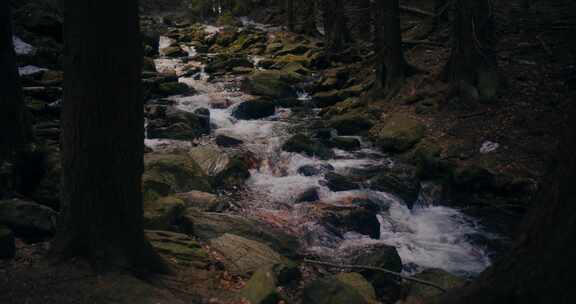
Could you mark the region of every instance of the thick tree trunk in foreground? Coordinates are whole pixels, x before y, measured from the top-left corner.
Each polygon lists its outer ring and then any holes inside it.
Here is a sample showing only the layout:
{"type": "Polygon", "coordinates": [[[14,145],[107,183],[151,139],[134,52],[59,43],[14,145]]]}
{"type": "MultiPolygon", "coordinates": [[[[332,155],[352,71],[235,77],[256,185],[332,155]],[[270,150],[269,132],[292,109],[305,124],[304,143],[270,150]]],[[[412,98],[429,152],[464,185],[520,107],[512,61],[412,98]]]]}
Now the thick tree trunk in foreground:
{"type": "Polygon", "coordinates": [[[295,27],[294,12],[294,0],[285,0],[285,4],[287,23],[287,27],[289,31],[294,31],[295,27]]]}
{"type": "Polygon", "coordinates": [[[343,50],[348,42],[350,42],[351,38],[347,26],[347,22],[344,9],[343,0],[321,0],[323,13],[326,49],[331,52],[339,52],[343,50]]]}
{"type": "Polygon", "coordinates": [[[490,101],[495,98],[497,92],[499,80],[497,72],[497,59],[494,49],[495,39],[494,20],[492,0],[455,0],[453,30],[453,44],[450,58],[445,70],[445,79],[459,86],[467,99],[490,101]]]}
{"type": "MultiPolygon", "coordinates": [[[[27,150],[27,144],[31,141],[32,134],[24,103],[20,85],[18,70],[16,64],[16,56],[13,43],[13,38],[9,1],[1,1],[0,4],[0,111],[0,175],[3,167],[8,163],[13,163],[20,154],[27,150]]],[[[9,185],[15,177],[0,176],[3,180],[0,183],[0,197],[2,194],[2,188],[7,187],[11,188],[18,185],[9,185]]],[[[10,175],[15,174],[13,171],[10,175]]]]}
{"type": "Polygon", "coordinates": [[[555,166],[548,179],[542,183],[543,187],[538,199],[538,204],[529,215],[517,243],[512,252],[483,273],[478,280],[466,288],[445,295],[440,303],[453,304],[467,303],[472,304],[527,303],[543,304],[548,303],[562,304],[576,303],[576,292],[573,287],[574,277],[576,270],[576,190],[574,184],[576,178],[576,112],[572,111],[568,128],[561,144],[555,166]]]}
{"type": "Polygon", "coordinates": [[[399,0],[377,0],[375,7],[375,19],[376,23],[375,32],[375,45],[378,59],[377,76],[377,87],[382,90],[387,94],[394,94],[401,86],[405,78],[410,71],[410,66],[407,64],[403,54],[401,32],[399,14],[399,0]]]}
{"type": "Polygon", "coordinates": [[[352,1],[347,1],[347,16],[348,16],[350,32],[353,33],[353,37],[357,39],[354,40],[367,41],[371,41],[372,37],[372,16],[371,5],[370,0],[356,0],[352,1]]]}
{"type": "Polygon", "coordinates": [[[142,207],[141,178],[143,171],[143,105],[140,79],[142,56],[140,37],[137,0],[112,1],[108,0],[65,0],[65,86],[62,119],[62,159],[63,163],[62,190],[62,209],[61,227],[54,245],[55,251],[65,258],[77,256],[87,258],[97,266],[105,268],[124,267],[140,272],[163,272],[169,270],[144,237],[142,223],[142,207]]]}

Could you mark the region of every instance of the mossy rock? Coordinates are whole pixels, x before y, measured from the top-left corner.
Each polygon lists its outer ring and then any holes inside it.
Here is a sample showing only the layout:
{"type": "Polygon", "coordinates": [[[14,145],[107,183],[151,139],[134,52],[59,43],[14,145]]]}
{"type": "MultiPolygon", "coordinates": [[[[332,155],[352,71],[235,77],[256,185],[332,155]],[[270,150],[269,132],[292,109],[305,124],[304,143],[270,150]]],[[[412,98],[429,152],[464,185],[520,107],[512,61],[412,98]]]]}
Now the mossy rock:
{"type": "Polygon", "coordinates": [[[227,270],[231,273],[237,275],[245,275],[253,273],[262,267],[268,266],[271,267],[277,264],[291,264],[292,262],[278,253],[269,246],[263,243],[232,234],[227,233],[217,238],[210,240],[210,244],[211,248],[223,256],[223,262],[227,270]]]}
{"type": "MultiPolygon", "coordinates": [[[[375,244],[365,248],[360,252],[352,252],[350,257],[353,264],[377,267],[400,273],[402,270],[402,261],[395,247],[390,246],[383,244],[375,244]]],[[[372,284],[378,295],[386,295],[393,298],[398,296],[400,291],[398,283],[398,278],[389,274],[373,270],[363,270],[359,272],[372,284]]]]}
{"type": "Polygon", "coordinates": [[[226,47],[233,43],[236,39],[238,36],[238,34],[235,29],[230,29],[228,30],[220,31],[216,36],[216,44],[222,47],[226,47]]]}
{"type": "Polygon", "coordinates": [[[190,208],[187,211],[182,223],[181,228],[185,232],[194,236],[201,240],[206,241],[219,237],[227,233],[231,233],[253,240],[261,242],[270,246],[284,256],[291,258],[297,258],[298,254],[299,242],[295,237],[271,226],[256,220],[235,215],[229,214],[209,212],[203,212],[190,208]]]}
{"type": "Polygon", "coordinates": [[[158,89],[156,93],[162,96],[180,95],[190,93],[191,91],[190,87],[183,83],[175,82],[165,82],[167,83],[162,83],[158,85],[158,89]]]}
{"type": "MultiPolygon", "coordinates": [[[[415,278],[433,283],[447,290],[461,287],[466,284],[466,280],[440,269],[429,269],[413,276],[415,278]]],[[[410,283],[405,286],[406,299],[402,303],[438,303],[438,298],[443,292],[433,287],[415,283],[410,283]]]]}
{"type": "Polygon", "coordinates": [[[372,119],[369,115],[361,113],[356,113],[352,112],[335,116],[334,116],[328,120],[328,127],[336,129],[339,135],[359,135],[363,134],[369,130],[375,125],[372,119]]]}
{"type": "Polygon", "coordinates": [[[185,213],[185,202],[176,196],[169,196],[160,198],[154,201],[147,201],[143,203],[144,215],[143,224],[146,229],[163,230],[171,230],[175,224],[185,213]]]}
{"type": "Polygon", "coordinates": [[[321,159],[328,159],[334,156],[334,153],[330,149],[320,142],[314,141],[309,137],[303,134],[297,134],[290,138],[282,147],[284,151],[304,154],[313,157],[317,157],[321,159]]]}
{"type": "Polygon", "coordinates": [[[308,284],[303,288],[302,295],[302,304],[365,304],[369,303],[362,294],[350,285],[342,282],[335,278],[328,278],[324,279],[319,279],[308,284]]]}
{"type": "Polygon", "coordinates": [[[269,71],[259,71],[247,77],[242,84],[242,88],[246,93],[259,96],[264,96],[272,98],[279,98],[295,96],[295,93],[291,86],[292,85],[302,80],[301,76],[295,73],[286,72],[284,71],[271,70],[269,71]]]}
{"type": "Polygon", "coordinates": [[[178,46],[170,46],[160,50],[160,53],[165,56],[168,57],[183,57],[188,55],[183,49],[178,46]]]}
{"type": "Polygon", "coordinates": [[[207,145],[205,146],[195,147],[188,152],[188,155],[198,163],[202,169],[211,179],[213,185],[223,187],[229,189],[242,187],[245,181],[251,176],[247,165],[243,160],[241,155],[234,155],[226,153],[219,147],[212,145],[207,145]]]}
{"type": "Polygon", "coordinates": [[[256,99],[252,100],[248,100],[241,103],[236,107],[232,113],[232,116],[238,119],[248,120],[265,118],[274,115],[276,111],[275,105],[272,101],[264,99],[256,99]]]}
{"type": "Polygon", "coordinates": [[[283,299],[278,292],[277,287],[277,278],[272,266],[266,266],[257,270],[246,283],[245,287],[240,292],[240,296],[248,301],[252,304],[276,304],[283,299]]]}
{"type": "Polygon", "coordinates": [[[172,194],[196,190],[206,192],[212,192],[213,190],[206,175],[198,164],[189,156],[185,154],[166,154],[150,153],[145,155],[145,172],[143,176],[143,192],[145,201],[153,201],[161,197],[172,194]]]}
{"type": "Polygon", "coordinates": [[[426,129],[424,125],[418,121],[408,116],[401,114],[395,114],[391,115],[387,115],[382,122],[375,125],[369,132],[370,138],[376,142],[383,150],[390,152],[404,152],[410,149],[423,138],[424,138],[426,129]]]}
{"type": "Polygon", "coordinates": [[[340,273],[333,277],[337,280],[354,288],[359,294],[363,296],[367,303],[373,304],[378,302],[374,288],[361,274],[352,272],[353,273],[340,273]]]}
{"type": "Polygon", "coordinates": [[[159,253],[168,257],[173,261],[180,265],[201,268],[206,268],[210,261],[209,256],[199,243],[184,234],[166,231],[152,230],[147,230],[146,235],[151,244],[159,253]]]}

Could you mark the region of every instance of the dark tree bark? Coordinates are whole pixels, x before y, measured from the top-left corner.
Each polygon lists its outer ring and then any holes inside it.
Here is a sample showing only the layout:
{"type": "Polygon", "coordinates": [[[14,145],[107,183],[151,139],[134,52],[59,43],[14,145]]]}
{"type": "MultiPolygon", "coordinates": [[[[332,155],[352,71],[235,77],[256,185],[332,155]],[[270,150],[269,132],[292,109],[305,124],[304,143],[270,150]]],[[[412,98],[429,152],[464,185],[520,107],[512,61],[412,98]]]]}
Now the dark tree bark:
{"type": "Polygon", "coordinates": [[[336,53],[342,51],[351,40],[350,34],[347,25],[347,20],[344,9],[343,0],[321,0],[325,34],[326,48],[328,51],[336,53]]]}
{"type": "Polygon", "coordinates": [[[97,268],[127,267],[138,272],[167,272],[168,268],[146,239],[143,233],[141,179],[143,171],[144,124],[140,74],[142,59],[137,0],[110,1],[96,0],[64,0],[65,28],[65,57],[64,61],[65,83],[62,123],[62,210],[61,227],[54,244],[55,252],[64,258],[82,257],[94,262],[97,268]]]}
{"type": "Polygon", "coordinates": [[[492,0],[455,0],[453,30],[453,44],[450,58],[444,72],[444,78],[458,86],[461,97],[465,99],[490,101],[496,97],[499,81],[497,70],[497,58],[494,50],[495,38],[494,21],[492,0]]]}
{"type": "Polygon", "coordinates": [[[287,27],[289,31],[294,31],[295,29],[294,10],[294,0],[285,0],[285,4],[286,16],[287,27]]]}
{"type": "Polygon", "coordinates": [[[563,140],[559,146],[558,156],[548,178],[542,182],[543,187],[537,199],[537,204],[528,216],[513,250],[481,275],[473,284],[461,290],[457,290],[444,296],[441,303],[450,304],[458,304],[462,303],[473,304],[528,303],[543,304],[547,303],[566,304],[576,302],[576,292],[573,287],[574,277],[576,270],[576,188],[573,184],[576,180],[576,113],[573,109],[563,140]]]}
{"type": "MultiPolygon", "coordinates": [[[[8,168],[1,169],[9,163],[13,165],[19,156],[27,150],[29,141],[31,141],[32,133],[25,106],[23,99],[18,71],[16,63],[16,56],[13,43],[13,35],[11,22],[10,5],[10,1],[1,1],[0,6],[0,114],[0,171],[4,171],[8,168]]],[[[14,184],[18,178],[14,175],[18,173],[14,171],[15,167],[11,166],[12,167],[0,183],[0,196],[2,196],[2,187],[10,188],[19,186],[14,184]]]]}
{"type": "Polygon", "coordinates": [[[411,68],[407,63],[404,56],[402,48],[402,41],[399,14],[399,0],[377,0],[375,6],[375,20],[376,24],[375,31],[375,46],[377,54],[377,86],[379,90],[383,90],[387,94],[393,94],[400,88],[406,77],[411,72],[411,68]]]}
{"type": "Polygon", "coordinates": [[[361,41],[371,41],[372,37],[372,12],[371,7],[370,0],[356,0],[352,1],[346,1],[346,11],[349,22],[350,31],[356,39],[354,40],[361,41]]]}

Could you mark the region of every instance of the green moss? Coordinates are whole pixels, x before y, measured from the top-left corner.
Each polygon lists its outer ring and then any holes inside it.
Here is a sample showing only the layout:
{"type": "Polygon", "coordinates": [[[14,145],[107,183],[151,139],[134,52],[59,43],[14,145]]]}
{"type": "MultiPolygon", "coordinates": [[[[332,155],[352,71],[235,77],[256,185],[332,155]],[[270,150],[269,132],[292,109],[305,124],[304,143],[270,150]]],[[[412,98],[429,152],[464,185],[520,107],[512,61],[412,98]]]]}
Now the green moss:
{"type": "Polygon", "coordinates": [[[143,206],[144,210],[144,216],[143,223],[145,228],[150,229],[155,229],[168,230],[180,218],[185,214],[185,203],[180,199],[174,196],[160,198],[154,201],[146,201],[143,206]]]}
{"type": "Polygon", "coordinates": [[[378,301],[376,297],[376,293],[373,286],[359,273],[338,273],[334,278],[339,281],[350,286],[356,290],[359,294],[363,296],[365,300],[369,303],[377,303],[378,301]]]}
{"type": "Polygon", "coordinates": [[[396,114],[385,117],[384,121],[374,126],[370,131],[370,137],[386,151],[395,152],[404,152],[410,149],[422,139],[425,135],[425,128],[421,123],[410,117],[400,114],[396,114]]]}
{"type": "Polygon", "coordinates": [[[162,254],[171,257],[180,265],[202,268],[206,267],[210,260],[208,253],[204,250],[200,244],[184,234],[165,231],[146,230],[146,235],[150,242],[157,251],[162,254]]]}

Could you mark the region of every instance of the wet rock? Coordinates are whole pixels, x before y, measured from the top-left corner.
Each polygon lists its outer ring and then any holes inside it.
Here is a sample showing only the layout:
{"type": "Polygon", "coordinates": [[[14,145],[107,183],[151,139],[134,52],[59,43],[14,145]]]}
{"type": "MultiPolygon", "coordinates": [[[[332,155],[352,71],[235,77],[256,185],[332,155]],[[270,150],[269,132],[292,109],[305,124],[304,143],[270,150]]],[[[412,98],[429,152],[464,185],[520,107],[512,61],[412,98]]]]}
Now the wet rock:
{"type": "Polygon", "coordinates": [[[183,216],[185,212],[185,203],[179,198],[175,196],[169,196],[160,198],[154,201],[145,201],[143,205],[144,212],[143,217],[143,224],[145,229],[162,230],[175,230],[176,224],[183,216]]]}
{"type": "Polygon", "coordinates": [[[257,271],[259,268],[268,266],[271,267],[277,264],[284,264],[291,263],[288,259],[284,257],[267,245],[263,243],[245,238],[234,234],[226,233],[219,237],[209,241],[211,248],[219,253],[224,257],[223,262],[227,270],[231,273],[237,275],[246,275],[257,271]]]}
{"type": "Polygon", "coordinates": [[[158,95],[166,97],[166,96],[179,95],[186,94],[191,92],[191,88],[189,88],[186,84],[177,82],[165,82],[167,83],[163,83],[159,84],[158,89],[155,93],[159,94],[158,95]]]}
{"type": "Polygon", "coordinates": [[[325,212],[322,216],[321,222],[336,228],[343,234],[348,231],[353,231],[365,235],[367,235],[374,239],[378,239],[380,236],[380,224],[374,212],[363,208],[353,207],[332,207],[324,211],[325,212]]]}
{"type": "Polygon", "coordinates": [[[226,153],[218,147],[213,145],[206,145],[191,149],[188,153],[201,167],[206,174],[212,179],[212,183],[216,186],[230,189],[242,187],[244,183],[250,176],[249,168],[241,154],[234,154],[226,153]]]}
{"type": "Polygon", "coordinates": [[[321,92],[315,93],[312,98],[313,102],[316,107],[322,108],[332,106],[341,101],[342,101],[348,97],[344,92],[337,90],[331,90],[333,91],[321,92]]]}
{"type": "Polygon", "coordinates": [[[454,170],[453,175],[453,182],[460,187],[471,191],[478,190],[487,189],[491,188],[494,184],[495,180],[495,175],[491,171],[484,167],[480,165],[474,164],[469,165],[461,166],[454,170]]]}
{"type": "Polygon", "coordinates": [[[350,285],[342,282],[335,278],[328,278],[314,281],[308,284],[303,288],[302,295],[302,304],[365,304],[369,303],[360,292],[350,285]]]}
{"type": "Polygon", "coordinates": [[[215,141],[218,146],[225,147],[236,147],[242,145],[244,142],[242,140],[238,139],[225,135],[217,135],[215,139],[215,141]]]}
{"type": "Polygon", "coordinates": [[[361,188],[361,185],[350,178],[336,173],[329,172],[325,176],[326,182],[326,186],[332,191],[338,192],[343,191],[356,190],[361,188]]]}
{"type": "Polygon", "coordinates": [[[365,115],[358,113],[348,113],[346,114],[338,115],[331,117],[328,121],[328,126],[337,130],[339,135],[343,135],[347,136],[354,135],[359,135],[364,133],[373,127],[374,124],[370,118],[365,115]]]}
{"type": "Polygon", "coordinates": [[[370,131],[370,138],[385,151],[396,152],[404,152],[410,149],[424,137],[425,133],[425,128],[423,124],[408,116],[401,114],[396,114],[385,117],[384,121],[374,126],[370,131]]]}
{"type": "Polygon", "coordinates": [[[188,236],[184,234],[166,231],[147,230],[145,233],[147,238],[158,253],[169,257],[171,261],[174,261],[178,264],[184,266],[205,269],[210,262],[209,256],[204,250],[200,244],[188,236]]]}
{"type": "Polygon", "coordinates": [[[174,45],[175,46],[170,46],[162,49],[160,50],[160,54],[167,57],[184,57],[188,55],[188,53],[184,51],[181,47],[174,45]]]}
{"type": "Polygon", "coordinates": [[[215,43],[220,46],[225,47],[229,46],[231,44],[235,41],[238,36],[237,30],[233,29],[229,29],[231,30],[226,30],[218,32],[216,36],[216,40],[215,43]]]}
{"type": "Polygon", "coordinates": [[[147,128],[148,138],[163,138],[181,140],[191,140],[210,133],[209,118],[209,112],[198,112],[192,113],[181,110],[173,106],[146,106],[146,115],[149,120],[147,128]]]}
{"type": "Polygon", "coordinates": [[[318,201],[320,197],[319,196],[318,189],[317,187],[313,187],[306,190],[302,193],[298,195],[295,201],[296,203],[307,202],[313,202],[318,201]]]}
{"type": "Polygon", "coordinates": [[[256,220],[235,215],[221,213],[203,212],[193,209],[188,209],[181,225],[183,231],[192,235],[203,241],[207,241],[219,237],[226,233],[231,233],[253,240],[261,242],[268,245],[276,250],[281,254],[290,258],[295,258],[298,256],[297,251],[299,247],[298,241],[295,237],[291,236],[276,228],[256,220]]]}
{"type": "Polygon", "coordinates": [[[31,202],[14,199],[15,200],[8,200],[0,201],[0,224],[8,226],[16,235],[26,238],[30,237],[30,238],[50,236],[54,234],[56,230],[56,222],[58,214],[55,211],[48,207],[31,202]]]}
{"type": "Polygon", "coordinates": [[[390,193],[401,198],[408,207],[411,208],[418,198],[419,193],[421,188],[419,179],[416,168],[408,165],[397,165],[380,173],[369,180],[367,184],[368,188],[379,191],[390,193]]]}
{"type": "MultiPolygon", "coordinates": [[[[409,283],[404,287],[406,296],[400,303],[401,304],[436,303],[436,299],[443,293],[438,289],[420,284],[413,283],[409,283]]],[[[437,269],[428,269],[414,276],[414,278],[431,282],[447,290],[461,287],[466,284],[466,280],[449,273],[443,270],[437,269]]]]}
{"type": "Polygon", "coordinates": [[[271,116],[275,114],[275,107],[274,103],[268,100],[262,99],[251,100],[245,101],[239,104],[236,109],[232,112],[232,116],[238,119],[243,119],[248,120],[255,119],[259,119],[271,116]]]}
{"type": "MultiPolygon", "coordinates": [[[[383,244],[376,244],[358,249],[349,251],[351,264],[362,265],[383,268],[391,271],[398,272],[402,272],[402,262],[396,248],[383,244]]],[[[393,303],[399,295],[400,290],[398,284],[398,278],[385,273],[373,270],[364,270],[359,272],[374,286],[378,295],[385,295],[390,298],[391,296],[393,303]]]]}
{"type": "Polygon", "coordinates": [[[145,171],[143,177],[143,193],[145,201],[154,201],[161,197],[177,193],[188,192],[194,190],[206,192],[212,192],[212,188],[206,175],[198,164],[189,156],[185,154],[167,154],[149,153],[145,155],[145,171]]]}
{"type": "Polygon", "coordinates": [[[361,148],[361,144],[359,140],[357,138],[345,137],[337,136],[339,137],[335,137],[330,140],[330,145],[333,147],[344,150],[351,151],[358,150],[361,148]]]}
{"type": "Polygon", "coordinates": [[[302,134],[297,134],[290,138],[282,147],[284,151],[304,154],[313,157],[317,157],[321,159],[328,159],[334,156],[333,152],[323,144],[319,142],[314,141],[306,135],[302,134]]]}
{"type": "Polygon", "coordinates": [[[16,252],[15,241],[14,235],[10,229],[1,225],[0,226],[0,260],[3,259],[10,259],[14,257],[16,252]]]}
{"type": "Polygon", "coordinates": [[[245,56],[238,56],[220,55],[210,59],[212,60],[206,65],[205,70],[208,73],[213,73],[231,71],[235,68],[249,68],[249,71],[251,71],[253,67],[252,62],[245,56]]]}
{"type": "Polygon", "coordinates": [[[333,166],[329,164],[319,164],[315,165],[305,165],[299,168],[298,167],[297,173],[306,176],[316,176],[327,173],[327,172],[331,172],[335,170],[333,166]]]}
{"type": "Polygon", "coordinates": [[[352,205],[360,207],[372,211],[370,212],[379,213],[386,212],[390,209],[391,202],[381,200],[366,198],[356,198],[352,200],[352,205]]]}
{"type": "Polygon", "coordinates": [[[301,107],[304,105],[304,101],[296,98],[284,98],[282,99],[276,99],[272,102],[278,107],[287,108],[294,108],[301,107]]]}
{"type": "Polygon", "coordinates": [[[359,294],[363,296],[367,303],[376,303],[378,302],[374,288],[362,275],[358,273],[353,272],[351,273],[340,273],[334,276],[335,279],[354,288],[359,294]]]}
{"type": "Polygon", "coordinates": [[[276,98],[283,98],[295,96],[295,93],[291,86],[293,84],[301,80],[302,79],[293,73],[273,70],[267,71],[259,71],[245,78],[241,86],[243,91],[249,94],[259,96],[263,96],[275,99],[276,98]]]}
{"type": "Polygon", "coordinates": [[[250,278],[243,289],[240,292],[240,296],[248,301],[252,304],[269,304],[278,303],[283,300],[277,289],[278,279],[275,273],[272,266],[266,266],[257,270],[250,278]]]}
{"type": "Polygon", "coordinates": [[[198,191],[191,191],[189,192],[176,194],[176,196],[183,201],[186,207],[193,207],[203,211],[217,211],[223,208],[224,203],[217,195],[210,193],[198,191]]]}
{"type": "Polygon", "coordinates": [[[210,108],[215,109],[226,109],[230,107],[233,103],[228,99],[218,99],[220,100],[215,100],[210,102],[210,108]]]}
{"type": "Polygon", "coordinates": [[[46,86],[62,86],[64,81],[64,75],[63,71],[58,71],[48,70],[43,72],[39,82],[40,82],[41,85],[46,86]]]}
{"type": "Polygon", "coordinates": [[[327,141],[331,139],[337,135],[337,131],[335,129],[329,128],[321,128],[316,130],[315,137],[319,139],[327,141]]]}

